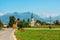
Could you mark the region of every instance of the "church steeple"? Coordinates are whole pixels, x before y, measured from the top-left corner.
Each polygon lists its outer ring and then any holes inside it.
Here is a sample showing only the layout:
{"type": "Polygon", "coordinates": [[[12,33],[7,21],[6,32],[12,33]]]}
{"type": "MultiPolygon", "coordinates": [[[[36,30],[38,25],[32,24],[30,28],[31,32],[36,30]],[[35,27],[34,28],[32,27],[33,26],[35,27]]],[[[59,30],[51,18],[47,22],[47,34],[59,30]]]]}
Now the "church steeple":
{"type": "Polygon", "coordinates": [[[35,20],[34,19],[33,12],[31,16],[31,21],[35,20]]]}
{"type": "Polygon", "coordinates": [[[32,12],[31,17],[31,26],[34,26],[35,24],[35,22],[34,17],[32,12]]]}
{"type": "Polygon", "coordinates": [[[33,14],[32,12],[31,19],[33,18],[33,14]]]}

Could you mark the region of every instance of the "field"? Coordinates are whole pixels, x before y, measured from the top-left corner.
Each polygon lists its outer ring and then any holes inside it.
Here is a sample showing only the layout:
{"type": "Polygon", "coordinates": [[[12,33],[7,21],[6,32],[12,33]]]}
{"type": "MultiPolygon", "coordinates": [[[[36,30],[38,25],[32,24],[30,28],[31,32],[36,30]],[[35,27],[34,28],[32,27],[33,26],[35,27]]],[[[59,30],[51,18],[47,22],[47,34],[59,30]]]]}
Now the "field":
{"type": "Polygon", "coordinates": [[[60,28],[60,25],[39,25],[39,26],[36,25],[30,28],[49,28],[49,26],[51,26],[53,28],[60,28]]]}
{"type": "Polygon", "coordinates": [[[22,32],[18,30],[16,30],[15,34],[17,38],[17,40],[60,40],[60,30],[26,30],[23,32],[22,32]]]}

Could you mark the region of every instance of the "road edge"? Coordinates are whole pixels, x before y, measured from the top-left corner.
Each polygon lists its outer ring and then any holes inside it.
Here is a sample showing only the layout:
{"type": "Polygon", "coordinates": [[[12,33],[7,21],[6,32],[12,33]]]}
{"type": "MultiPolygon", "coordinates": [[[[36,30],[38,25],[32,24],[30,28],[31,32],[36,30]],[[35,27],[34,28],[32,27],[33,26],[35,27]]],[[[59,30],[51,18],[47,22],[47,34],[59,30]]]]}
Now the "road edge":
{"type": "Polygon", "coordinates": [[[14,39],[15,40],[17,40],[15,34],[14,36],[14,31],[15,33],[16,29],[14,29],[12,34],[14,39]]]}

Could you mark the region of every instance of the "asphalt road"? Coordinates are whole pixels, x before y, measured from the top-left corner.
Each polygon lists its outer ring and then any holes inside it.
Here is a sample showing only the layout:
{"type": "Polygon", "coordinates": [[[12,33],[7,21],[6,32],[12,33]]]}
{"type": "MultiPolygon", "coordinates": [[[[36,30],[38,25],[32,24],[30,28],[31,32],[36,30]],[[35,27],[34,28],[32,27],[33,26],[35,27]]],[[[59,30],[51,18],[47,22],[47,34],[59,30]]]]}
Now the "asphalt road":
{"type": "Polygon", "coordinates": [[[5,29],[0,31],[0,40],[14,40],[12,33],[13,33],[13,29],[12,28],[8,28],[8,30],[6,27],[5,29]]]}

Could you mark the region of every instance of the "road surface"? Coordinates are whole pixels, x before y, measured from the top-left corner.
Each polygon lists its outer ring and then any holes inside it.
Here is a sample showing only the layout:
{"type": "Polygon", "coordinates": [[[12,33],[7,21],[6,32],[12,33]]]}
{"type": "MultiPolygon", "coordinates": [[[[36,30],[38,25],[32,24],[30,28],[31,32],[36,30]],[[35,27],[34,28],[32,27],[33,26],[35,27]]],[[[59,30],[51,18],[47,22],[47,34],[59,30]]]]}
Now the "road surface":
{"type": "Polygon", "coordinates": [[[5,30],[0,31],[0,40],[14,40],[12,33],[13,35],[13,29],[11,28],[6,29],[8,28],[3,29],[5,30]]]}

